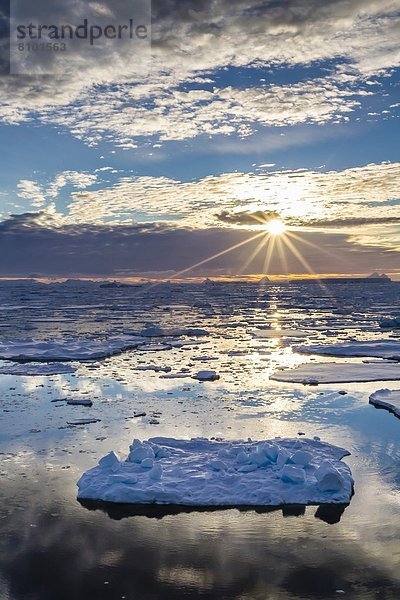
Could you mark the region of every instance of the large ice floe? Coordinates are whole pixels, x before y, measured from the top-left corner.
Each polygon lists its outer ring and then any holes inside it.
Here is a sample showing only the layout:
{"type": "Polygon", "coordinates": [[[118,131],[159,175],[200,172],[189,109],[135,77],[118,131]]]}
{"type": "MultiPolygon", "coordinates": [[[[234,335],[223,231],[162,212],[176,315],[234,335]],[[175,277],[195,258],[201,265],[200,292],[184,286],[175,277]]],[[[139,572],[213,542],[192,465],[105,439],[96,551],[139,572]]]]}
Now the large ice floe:
{"type": "Polygon", "coordinates": [[[290,504],[314,505],[321,504],[349,504],[353,491],[353,481],[350,468],[340,460],[349,454],[346,450],[323,442],[318,439],[276,439],[269,441],[212,441],[202,438],[179,440],[172,438],[153,438],[147,441],[133,440],[127,459],[123,461],[112,451],[100,460],[97,466],[84,473],[78,482],[78,499],[116,503],[197,506],[278,506],[290,504]]]}
{"type": "Polygon", "coordinates": [[[66,338],[49,341],[39,341],[31,339],[24,339],[6,340],[0,341],[0,359],[4,360],[41,362],[54,361],[60,361],[87,360],[103,358],[117,354],[129,349],[137,348],[141,344],[141,339],[136,337],[122,336],[114,336],[104,340],[66,338]]]}
{"type": "Polygon", "coordinates": [[[310,363],[304,364],[292,369],[280,370],[273,373],[270,377],[270,379],[283,382],[300,383],[308,385],[360,382],[383,381],[389,381],[400,380],[400,365],[396,362],[388,362],[382,361],[378,363],[310,363]]]}
{"type": "Polygon", "coordinates": [[[369,399],[370,403],[379,408],[384,408],[395,414],[396,416],[400,418],[400,390],[392,391],[388,389],[381,389],[372,394],[369,399]]]}
{"type": "Polygon", "coordinates": [[[0,374],[7,375],[32,376],[44,376],[75,373],[75,370],[72,366],[60,363],[50,364],[52,363],[33,363],[20,364],[8,364],[0,366],[0,374]]]}
{"type": "Polygon", "coordinates": [[[352,341],[329,345],[315,345],[294,347],[294,349],[300,353],[343,357],[370,357],[400,360],[400,339],[388,339],[384,340],[360,341],[352,341]]]}

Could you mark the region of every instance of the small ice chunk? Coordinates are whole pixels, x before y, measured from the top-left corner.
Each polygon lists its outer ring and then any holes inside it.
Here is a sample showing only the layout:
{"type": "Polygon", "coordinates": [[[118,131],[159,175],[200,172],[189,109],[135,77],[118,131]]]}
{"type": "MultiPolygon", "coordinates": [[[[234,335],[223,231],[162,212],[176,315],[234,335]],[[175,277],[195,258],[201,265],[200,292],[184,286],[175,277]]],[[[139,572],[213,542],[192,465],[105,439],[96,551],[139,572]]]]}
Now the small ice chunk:
{"type": "Polygon", "coordinates": [[[279,449],[276,445],[266,444],[263,446],[263,450],[268,458],[274,463],[277,459],[279,453],[279,449]]]}
{"type": "Polygon", "coordinates": [[[240,464],[248,464],[250,463],[250,459],[249,454],[243,451],[241,451],[237,454],[236,458],[236,462],[240,464]]]}
{"type": "Polygon", "coordinates": [[[215,381],[219,379],[220,379],[220,377],[216,371],[208,370],[202,370],[204,371],[200,371],[195,375],[192,377],[200,381],[215,381]]]}
{"type": "Polygon", "coordinates": [[[251,463],[256,465],[258,467],[262,467],[270,464],[271,462],[269,458],[266,455],[262,448],[258,448],[257,450],[251,453],[249,457],[251,461],[251,463]]]}
{"type": "Polygon", "coordinates": [[[138,445],[134,443],[131,447],[131,450],[129,456],[129,462],[140,463],[147,458],[154,460],[155,456],[154,450],[149,446],[142,444],[138,445]]]}
{"type": "Polygon", "coordinates": [[[297,450],[290,458],[291,462],[299,466],[304,467],[310,464],[310,463],[312,459],[312,455],[310,452],[303,450],[297,450]]]}
{"type": "Polygon", "coordinates": [[[306,478],[304,470],[300,467],[292,465],[285,464],[282,470],[281,474],[281,478],[283,482],[290,483],[294,483],[296,484],[305,482],[306,478]]]}
{"type": "Polygon", "coordinates": [[[156,446],[158,447],[153,448],[155,455],[158,459],[167,458],[170,456],[170,452],[167,448],[160,446],[156,446]]]}
{"type": "Polygon", "coordinates": [[[142,468],[151,469],[153,468],[154,464],[154,460],[151,458],[146,458],[140,463],[142,468]]]}
{"type": "Polygon", "coordinates": [[[343,478],[336,468],[328,461],[325,461],[315,472],[315,476],[317,480],[317,484],[319,489],[323,492],[338,492],[342,490],[344,485],[343,478]]]}
{"type": "Polygon", "coordinates": [[[100,419],[92,418],[94,419],[81,419],[74,421],[67,421],[68,425],[75,426],[82,425],[86,425],[94,423],[100,422],[100,419]]]}
{"type": "Polygon", "coordinates": [[[279,451],[276,462],[279,469],[280,468],[281,469],[288,461],[290,457],[289,453],[284,449],[283,449],[279,451]]]}
{"type": "Polygon", "coordinates": [[[117,454],[113,451],[110,452],[110,453],[101,458],[98,464],[103,469],[109,469],[114,470],[115,468],[119,468],[120,464],[120,460],[117,454]]]}
{"type": "Polygon", "coordinates": [[[78,399],[68,399],[67,401],[67,405],[87,406],[90,407],[94,404],[93,403],[92,400],[88,399],[82,399],[76,398],[78,399]]]}

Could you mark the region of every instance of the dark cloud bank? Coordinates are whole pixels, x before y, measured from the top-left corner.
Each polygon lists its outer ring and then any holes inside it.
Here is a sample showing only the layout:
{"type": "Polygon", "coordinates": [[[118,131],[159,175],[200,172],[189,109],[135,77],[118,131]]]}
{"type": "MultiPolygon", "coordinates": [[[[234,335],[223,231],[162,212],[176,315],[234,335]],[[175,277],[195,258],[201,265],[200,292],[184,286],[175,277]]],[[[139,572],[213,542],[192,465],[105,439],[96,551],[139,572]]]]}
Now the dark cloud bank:
{"type": "MultiPolygon", "coordinates": [[[[254,237],[259,232],[223,228],[197,229],[174,228],[157,224],[102,226],[75,225],[58,227],[40,224],[40,214],[27,214],[14,216],[0,224],[0,277],[27,276],[33,272],[45,276],[115,276],[122,273],[133,275],[154,272],[179,271],[254,237]]],[[[316,273],[367,273],[373,270],[396,271],[399,265],[399,253],[393,250],[355,244],[347,234],[308,232],[300,235],[304,243],[296,239],[296,246],[316,273]],[[320,253],[306,243],[311,242],[322,248],[320,253]]],[[[191,275],[202,275],[222,273],[237,274],[262,239],[258,238],[186,274],[191,275]]],[[[242,273],[262,273],[266,252],[263,247],[259,254],[242,273]]],[[[305,267],[287,250],[288,273],[305,273],[305,267]]],[[[272,258],[269,274],[282,274],[284,270],[277,251],[272,258]]]]}

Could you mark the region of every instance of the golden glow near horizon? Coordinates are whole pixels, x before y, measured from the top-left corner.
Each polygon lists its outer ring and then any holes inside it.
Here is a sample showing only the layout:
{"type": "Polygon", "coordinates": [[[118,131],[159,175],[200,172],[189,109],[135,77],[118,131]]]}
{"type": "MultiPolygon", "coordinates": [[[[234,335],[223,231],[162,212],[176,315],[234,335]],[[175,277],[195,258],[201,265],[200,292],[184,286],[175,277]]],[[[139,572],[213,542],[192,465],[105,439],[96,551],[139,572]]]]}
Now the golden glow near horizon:
{"type": "Polygon", "coordinates": [[[266,228],[269,234],[273,236],[278,236],[283,234],[286,230],[286,228],[284,224],[281,220],[277,219],[273,219],[266,224],[266,228]]]}

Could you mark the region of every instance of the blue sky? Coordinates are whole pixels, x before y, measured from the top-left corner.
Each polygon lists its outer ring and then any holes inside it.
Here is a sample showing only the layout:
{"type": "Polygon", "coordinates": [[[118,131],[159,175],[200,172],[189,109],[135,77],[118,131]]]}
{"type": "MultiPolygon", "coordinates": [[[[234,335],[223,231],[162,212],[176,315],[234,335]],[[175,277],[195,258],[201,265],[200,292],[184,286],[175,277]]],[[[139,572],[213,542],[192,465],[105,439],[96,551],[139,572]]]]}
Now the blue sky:
{"type": "MultiPolygon", "coordinates": [[[[208,239],[206,246],[193,242],[198,254],[188,257],[187,267],[212,255],[207,249],[225,250],[218,240],[223,239],[227,248],[264,230],[265,238],[252,262],[245,258],[254,254],[252,243],[242,251],[225,254],[222,262],[209,261],[189,275],[258,274],[269,274],[332,273],[361,274],[380,269],[400,278],[399,144],[400,90],[400,2],[391,0],[349,2],[332,0],[322,5],[314,0],[288,0],[284,7],[274,2],[215,1],[189,2],[153,2],[152,67],[146,75],[132,72],[129,47],[121,43],[108,49],[109,64],[83,49],[68,55],[70,72],[45,76],[4,75],[1,79],[0,144],[2,151],[0,197],[0,244],[8,256],[0,276],[27,276],[33,272],[46,276],[171,276],[180,269],[190,240],[208,239]],[[307,257],[301,262],[287,244],[283,263],[274,250],[268,266],[264,258],[272,241],[267,222],[280,219],[286,228],[281,241],[293,234],[292,242],[307,257]],[[75,264],[59,255],[59,265],[45,261],[44,238],[50,252],[62,242],[67,255],[69,244],[74,248],[75,264]],[[112,251],[105,271],[100,248],[90,248],[94,229],[112,251]],[[83,271],[78,248],[92,257],[83,271]],[[142,257],[152,239],[152,264],[142,257]],[[124,257],[136,248],[129,269],[124,257]],[[322,264],[316,246],[321,247],[326,259],[322,264]],[[23,241],[25,251],[12,252],[23,241]],[[147,227],[145,244],[141,227],[147,227]]],[[[121,16],[131,5],[120,0],[116,3],[92,2],[84,4],[94,15],[121,16]]],[[[55,4],[41,0],[41,8],[51,14],[55,4]]]]}

